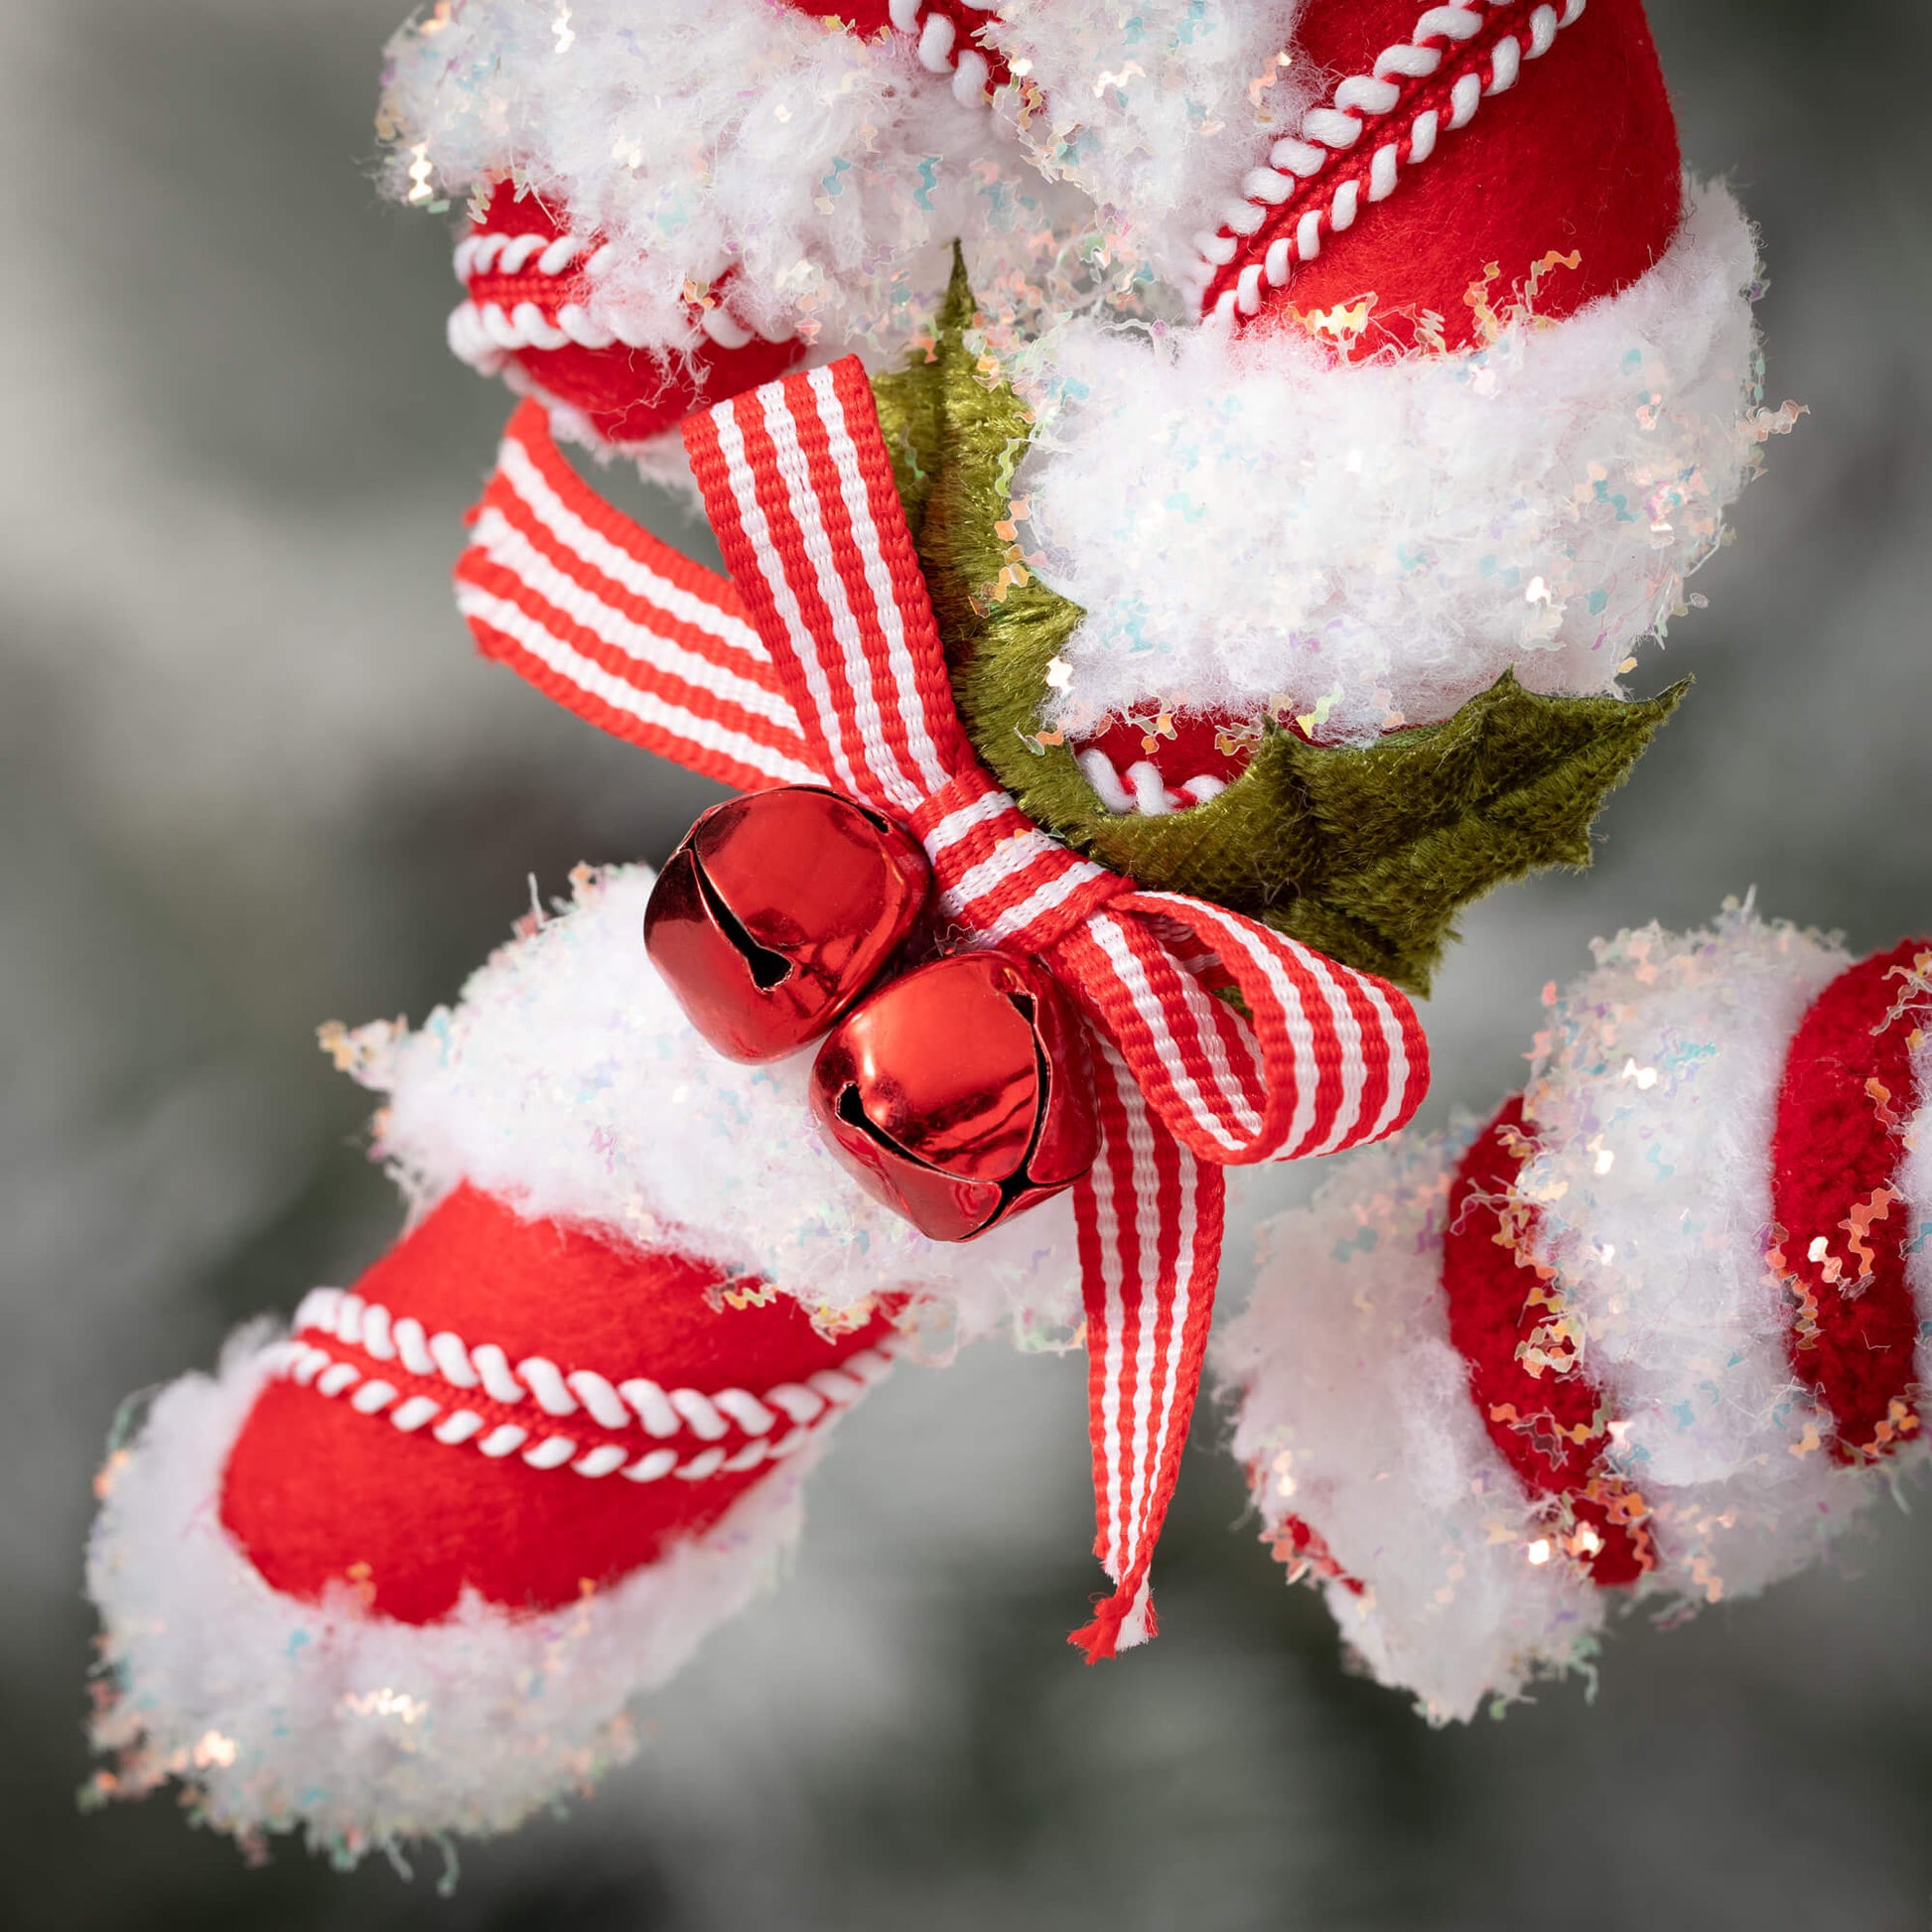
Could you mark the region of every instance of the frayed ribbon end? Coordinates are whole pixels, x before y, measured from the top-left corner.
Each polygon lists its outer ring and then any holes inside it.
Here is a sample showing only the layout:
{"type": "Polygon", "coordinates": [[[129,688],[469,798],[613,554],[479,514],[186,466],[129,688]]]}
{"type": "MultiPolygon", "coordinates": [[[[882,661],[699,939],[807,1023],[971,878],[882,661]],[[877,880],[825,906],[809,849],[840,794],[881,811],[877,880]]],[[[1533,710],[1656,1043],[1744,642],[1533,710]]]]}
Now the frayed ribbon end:
{"type": "Polygon", "coordinates": [[[1068,1643],[1082,1651],[1088,1664],[1113,1659],[1119,1651],[1143,1645],[1158,1634],[1158,1623],[1150,1591],[1144,1585],[1131,1596],[1121,1591],[1099,1603],[1093,1621],[1068,1635],[1068,1643]]]}

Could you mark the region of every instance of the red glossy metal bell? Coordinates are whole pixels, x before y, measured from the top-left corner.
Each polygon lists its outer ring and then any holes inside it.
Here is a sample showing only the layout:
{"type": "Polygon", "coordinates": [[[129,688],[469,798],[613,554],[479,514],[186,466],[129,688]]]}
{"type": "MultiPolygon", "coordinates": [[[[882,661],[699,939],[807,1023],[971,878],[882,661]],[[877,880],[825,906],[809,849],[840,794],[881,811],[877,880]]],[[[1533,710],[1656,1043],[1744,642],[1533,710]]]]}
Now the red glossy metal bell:
{"type": "Polygon", "coordinates": [[[703,814],[663,868],[646,908],[643,939],[650,958],[698,1032],[722,1054],[745,1063],[780,1058],[823,1034],[865,992],[916,922],[929,887],[929,864],[917,843],[890,821],[825,788],[781,787],[732,800],[703,814]]]}
{"type": "Polygon", "coordinates": [[[1098,1145],[1079,1029],[1051,975],[1026,957],[989,951],[954,955],[920,967],[868,998],[826,1039],[814,1064],[810,1105],[835,1152],[862,1184],[936,1240],[964,1241],[1069,1185],[1090,1168],[1098,1145]]]}

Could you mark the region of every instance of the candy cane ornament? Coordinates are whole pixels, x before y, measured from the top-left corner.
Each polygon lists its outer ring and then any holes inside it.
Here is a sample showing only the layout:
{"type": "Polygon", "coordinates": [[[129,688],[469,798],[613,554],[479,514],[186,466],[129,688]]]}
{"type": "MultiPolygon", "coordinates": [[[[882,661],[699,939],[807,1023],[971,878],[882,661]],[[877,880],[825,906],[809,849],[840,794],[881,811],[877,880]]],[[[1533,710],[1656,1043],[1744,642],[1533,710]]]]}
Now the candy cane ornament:
{"type": "MultiPolygon", "coordinates": [[[[1143,869],[1015,804],[1050,744],[1085,781],[1101,836],[1223,837],[1204,816],[1272,733],[1342,757],[1464,714],[1510,670],[1539,696],[1608,698],[1722,534],[1724,508],[1797,411],[1762,409],[1749,305],[1756,249],[1727,194],[1688,186],[1636,0],[1397,5],[1391,0],[1159,0],[1121,15],[1058,0],[808,7],[473,0],[424,12],[393,44],[381,123],[400,200],[467,210],[452,346],[522,390],[456,575],[478,647],[598,727],[759,799],[786,786],[882,819],[936,877],[938,897],[826,996],[850,1020],[928,956],[964,975],[1018,947],[1074,1014],[1097,1142],[1084,1162],[1001,1173],[970,1248],[935,1243],[854,1183],[811,1130],[810,1051],[748,1070],[708,1050],[640,942],[650,874],[587,871],[423,1027],[330,1035],[342,1064],[383,1095],[376,1142],[411,1202],[408,1231],[362,1281],[308,1296],[290,1332],[240,1338],[218,1372],[166,1390],[109,1456],[89,1578],[104,1618],[99,1792],[185,1782],[207,1818],[241,1835],[300,1828],[340,1859],[442,1830],[505,1830],[632,1748],[628,1707],[768,1577],[796,1530],[798,1480],[836,1421],[895,1358],[1021,1324],[1087,1343],[1097,1553],[1116,1588],[1081,1641],[1095,1656],[1153,1633],[1149,1571],[1208,1337],[1229,1165],[1332,1151],[1394,1131],[1418,1098],[1425,1064],[1406,1000],[1369,972],[1387,915],[1432,882],[1382,853],[1387,879],[1304,945],[1261,921],[1316,895],[1321,867],[1284,864],[1240,912],[1223,904],[1293,828],[1249,819],[1209,888],[1138,888],[1143,869]],[[1042,584],[1075,614],[1026,718],[969,743],[955,718],[903,519],[849,352],[889,387],[933,358],[932,322],[955,238],[987,303],[965,349],[982,390],[1025,394],[984,506],[1005,547],[966,597],[1042,584]],[[690,486],[679,428],[692,419],[730,575],[682,559],[600,498],[556,447],[572,438],[690,486]]],[[[1562,1585],[1561,1613],[1679,1575],[1691,1546],[1604,1413],[1602,1360],[1573,1375],[1567,1303],[1496,1316],[1497,1243],[1461,1242],[1449,1348],[1483,1356],[1483,1475],[1549,1533],[1546,1560],[1507,1571],[1562,1585]]],[[[1883,1146],[1845,1138],[1857,1212],[1794,1201],[1798,1325],[1854,1448],[1909,1434],[1832,1298],[1902,1211],[1883,1146]]],[[[1277,1535],[1354,1604],[1397,1624],[1400,1594],[1312,1502],[1277,1535]]],[[[1471,1200],[1517,1187],[1516,1142],[1493,1135],[1467,1176],[1471,1200]]],[[[1369,832],[1443,804],[1377,793],[1324,811],[1369,832]]],[[[1544,1199],[1509,1210],[1524,1253],[1559,1225],[1544,1199]]],[[[1820,1108],[1793,1100],[1792,1145],[1814,1146],[1820,1108]]],[[[1532,1616],[1507,1654],[1555,1651],[1532,1616]]]]}

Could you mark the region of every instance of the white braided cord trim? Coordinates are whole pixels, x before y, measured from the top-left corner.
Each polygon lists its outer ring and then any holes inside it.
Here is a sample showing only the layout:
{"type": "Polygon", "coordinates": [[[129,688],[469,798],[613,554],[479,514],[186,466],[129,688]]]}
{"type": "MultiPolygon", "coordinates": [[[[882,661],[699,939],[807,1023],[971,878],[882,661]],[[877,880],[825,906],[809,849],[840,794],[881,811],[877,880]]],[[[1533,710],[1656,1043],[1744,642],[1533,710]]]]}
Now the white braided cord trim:
{"type": "MultiPolygon", "coordinates": [[[[620,317],[608,323],[595,319],[580,300],[564,299],[551,309],[528,297],[506,309],[501,303],[467,300],[451,313],[447,328],[449,346],[458,357],[492,374],[504,355],[523,348],[555,349],[569,345],[604,349],[618,344],[640,350],[663,345],[660,333],[628,325],[620,317]]],[[[719,302],[693,307],[692,322],[714,344],[727,350],[745,347],[760,334],[741,323],[719,302]]],[[[783,341],[789,337],[767,335],[766,340],[783,341]]]]}
{"type": "MultiPolygon", "coordinates": [[[[595,319],[581,301],[567,299],[551,310],[528,298],[506,308],[499,302],[476,302],[473,298],[452,311],[447,327],[448,344],[458,358],[492,373],[503,356],[520,349],[554,349],[573,345],[588,348],[606,348],[618,344],[640,350],[662,345],[661,334],[618,321],[608,324],[595,319]]],[[[697,311],[692,320],[712,342],[727,349],[746,346],[755,335],[717,304],[697,311]]]]}
{"type": "MultiPolygon", "coordinates": [[[[467,285],[473,276],[484,273],[515,274],[527,272],[559,278],[592,246],[592,238],[568,233],[550,239],[538,232],[511,234],[491,230],[467,234],[456,246],[454,261],[455,275],[467,285]]],[[[582,272],[593,273],[601,266],[602,247],[592,250],[582,272]]]]}
{"type": "MultiPolygon", "coordinates": [[[[1325,103],[1306,110],[1298,133],[1275,142],[1268,167],[1252,170],[1242,183],[1241,197],[1225,207],[1219,229],[1196,234],[1195,282],[1199,301],[1276,208],[1353,148],[1386,117],[1398,114],[1414,84],[1435,77],[1454,48],[1481,33],[1486,13],[1521,4],[1521,0],[1450,0],[1423,11],[1408,43],[1396,43],[1379,54],[1370,73],[1345,76],[1325,103]]],[[[1485,99],[1514,87],[1525,62],[1539,59],[1586,11],[1587,0],[1535,5],[1523,34],[1503,34],[1488,51],[1488,75],[1474,69],[1456,79],[1446,112],[1432,105],[1373,151],[1367,179],[1342,182],[1325,204],[1303,212],[1293,232],[1279,234],[1214,301],[1213,314],[1225,323],[1259,313],[1265,288],[1285,287],[1296,263],[1316,258],[1324,235],[1351,228],[1364,203],[1381,202],[1395,191],[1403,170],[1424,164],[1436,153],[1442,135],[1466,126],[1485,99]]]]}
{"type": "MultiPolygon", "coordinates": [[[[917,59],[929,72],[952,75],[951,91],[962,104],[970,106],[990,101],[992,91],[990,64],[981,50],[961,41],[955,24],[948,16],[930,10],[926,0],[890,0],[889,16],[895,29],[916,39],[917,59]]],[[[975,11],[996,13],[997,0],[964,0],[975,11]]]]}
{"type": "Polygon", "coordinates": [[[776,1384],[760,1397],[738,1387],[707,1393],[636,1377],[615,1383],[592,1369],[563,1370],[545,1356],[528,1356],[512,1365],[496,1343],[466,1344],[450,1330],[427,1334],[420,1322],[337,1288],[313,1289],[297,1310],[292,1337],[279,1346],[270,1372],[332,1398],[349,1394],[349,1406],[368,1416],[383,1414],[403,1434],[425,1430],[448,1447],[470,1443],[492,1458],[519,1452],[524,1463],[544,1469],[566,1466],[594,1478],[617,1471],[637,1482],[735,1473],[789,1455],[889,1373],[897,1342],[890,1336],[796,1382],[776,1384]],[[531,1401],[543,1419],[583,1414],[604,1431],[637,1431],[657,1446],[643,1449],[605,1443],[581,1452],[578,1438],[549,1430],[534,1412],[531,1428],[503,1421],[494,1426],[462,1402],[464,1391],[478,1390],[499,1406],[531,1401]],[[355,1346],[379,1362],[397,1361],[403,1373],[439,1383],[438,1395],[411,1394],[307,1338],[314,1333],[355,1346]],[[734,1430],[749,1439],[733,1451],[721,1444],[734,1430]]]}
{"type": "MultiPolygon", "coordinates": [[[[590,284],[610,258],[611,243],[573,233],[549,239],[538,233],[511,234],[489,231],[468,234],[455,246],[454,267],[458,280],[471,290],[478,279],[491,275],[539,278],[548,284],[509,304],[473,294],[450,315],[448,343],[460,359],[493,374],[505,355],[521,348],[554,349],[572,345],[598,350],[618,345],[640,350],[662,345],[662,333],[633,326],[621,314],[594,316],[586,303],[590,284]]],[[[691,322],[716,345],[727,350],[745,347],[762,334],[739,321],[721,300],[690,305],[691,322]]],[[[766,337],[767,341],[789,341],[787,333],[766,337]]]]}

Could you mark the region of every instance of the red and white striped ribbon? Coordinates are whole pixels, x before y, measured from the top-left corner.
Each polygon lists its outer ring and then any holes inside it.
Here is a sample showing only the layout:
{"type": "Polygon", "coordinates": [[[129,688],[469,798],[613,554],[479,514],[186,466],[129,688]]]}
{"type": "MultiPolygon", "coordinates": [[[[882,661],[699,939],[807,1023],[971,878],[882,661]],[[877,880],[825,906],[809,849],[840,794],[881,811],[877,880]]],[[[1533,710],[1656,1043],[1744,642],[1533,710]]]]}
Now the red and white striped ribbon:
{"type": "Polygon", "coordinates": [[[1076,1194],[1087,1317],[1101,1557],[1118,1587],[1077,1641],[1094,1657],[1152,1633],[1148,1573],[1191,1414],[1219,1258],[1223,1165],[1335,1151],[1394,1132],[1413,1113],[1427,1087],[1427,1048],[1409,1002],[1390,985],[1344,968],[1243,916],[1176,894],[1147,892],[1070,852],[1032,823],[980,765],[957,715],[935,622],[862,366],[850,359],[759,387],[686,422],[686,444],[731,575],[800,722],[809,759],[838,787],[908,824],[926,845],[944,907],[969,941],[1030,951],[1047,961],[1092,1022],[1101,1155],[1076,1194]]]}
{"type": "Polygon", "coordinates": [[[573,471],[553,444],[542,405],[525,401],[509,421],[485,494],[471,516],[472,535],[456,573],[458,603],[481,649],[600,728],[741,790],[820,780],[779,678],[730,582],[684,557],[600,498],[573,471]]]}
{"type": "Polygon", "coordinates": [[[1097,1523],[1095,1554],[1119,1587],[1091,1624],[1073,1636],[1093,1659],[1157,1634],[1148,1569],[1173,1488],[1204,1361],[1222,1243],[1225,1184],[1221,1167],[1198,1159],[1163,1128],[1117,1047],[1096,1035],[1089,1054],[1102,1147],[1094,1168],[1074,1192],[1085,1306],[1090,1439],[1097,1523]]]}

